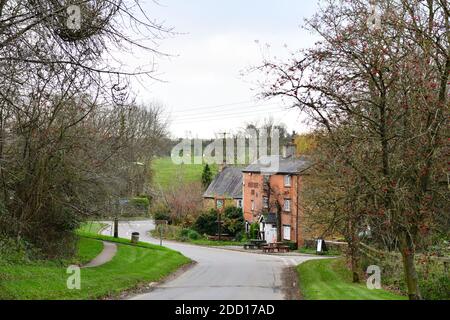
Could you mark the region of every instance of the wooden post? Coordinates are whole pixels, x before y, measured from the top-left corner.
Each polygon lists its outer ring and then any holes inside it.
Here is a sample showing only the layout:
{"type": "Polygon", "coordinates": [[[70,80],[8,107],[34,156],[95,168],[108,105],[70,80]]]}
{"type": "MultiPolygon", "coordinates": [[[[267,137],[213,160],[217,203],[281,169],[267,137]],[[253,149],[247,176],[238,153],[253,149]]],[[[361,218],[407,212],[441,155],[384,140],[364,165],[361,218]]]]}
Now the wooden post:
{"type": "Polygon", "coordinates": [[[116,216],[114,219],[114,238],[119,238],[118,231],[118,219],[116,216]]]}

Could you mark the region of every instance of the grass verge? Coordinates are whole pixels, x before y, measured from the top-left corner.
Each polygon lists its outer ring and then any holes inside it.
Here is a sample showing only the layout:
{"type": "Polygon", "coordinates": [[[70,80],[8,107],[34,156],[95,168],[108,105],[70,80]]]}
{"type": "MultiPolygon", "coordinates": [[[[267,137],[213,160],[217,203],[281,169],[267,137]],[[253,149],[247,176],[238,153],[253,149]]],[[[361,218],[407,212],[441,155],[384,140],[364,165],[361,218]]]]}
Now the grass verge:
{"type": "MultiPolygon", "coordinates": [[[[181,237],[179,234],[180,228],[171,226],[171,232],[166,232],[163,236],[163,240],[175,241],[183,243],[187,243],[202,246],[209,246],[213,247],[224,246],[242,246],[246,242],[230,241],[219,241],[209,240],[205,238],[201,237],[200,239],[192,239],[188,237],[181,237]]],[[[160,238],[159,230],[156,229],[149,232],[150,236],[156,239],[160,238]]]]}
{"type": "Polygon", "coordinates": [[[102,223],[98,222],[90,221],[84,223],[80,226],[79,231],[85,233],[89,233],[98,234],[107,224],[102,223]]]}
{"type": "MultiPolygon", "coordinates": [[[[317,251],[315,249],[309,248],[303,248],[305,247],[298,249],[297,252],[305,254],[317,255],[317,251]]],[[[340,256],[341,254],[341,253],[337,251],[330,250],[328,251],[323,253],[323,256],[340,256]]]]}
{"type": "Polygon", "coordinates": [[[351,280],[351,273],[347,268],[343,259],[325,259],[321,260],[316,260],[308,261],[298,266],[297,270],[299,278],[300,290],[304,299],[309,300],[406,300],[406,297],[394,294],[385,290],[369,290],[364,283],[354,284],[351,280]]]}
{"type": "Polygon", "coordinates": [[[79,244],[78,254],[73,261],[36,261],[10,265],[6,264],[0,264],[0,299],[39,300],[62,300],[99,299],[109,297],[116,297],[124,291],[139,287],[140,285],[161,280],[184,265],[191,261],[178,252],[165,248],[145,243],[140,243],[135,246],[131,245],[129,240],[119,239],[87,233],[77,232],[81,236],[79,244]],[[67,280],[70,275],[66,273],[67,267],[72,264],[90,260],[98,254],[103,247],[102,240],[119,243],[116,256],[109,262],[101,266],[94,268],[81,269],[81,290],[68,290],[66,284],[67,280]]]}

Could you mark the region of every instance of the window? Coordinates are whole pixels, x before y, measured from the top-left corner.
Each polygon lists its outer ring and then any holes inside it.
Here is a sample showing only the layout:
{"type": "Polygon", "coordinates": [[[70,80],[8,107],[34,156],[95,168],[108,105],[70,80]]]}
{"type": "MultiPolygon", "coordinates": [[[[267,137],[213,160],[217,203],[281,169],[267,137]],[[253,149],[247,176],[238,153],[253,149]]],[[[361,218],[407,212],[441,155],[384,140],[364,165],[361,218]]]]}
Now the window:
{"type": "Polygon", "coordinates": [[[291,239],[291,227],[288,225],[284,225],[283,228],[283,239],[286,240],[290,241],[291,239]]]}
{"type": "Polygon", "coordinates": [[[251,210],[254,211],[255,209],[255,204],[254,200],[251,200],[251,210]]]}
{"type": "Polygon", "coordinates": [[[290,175],[286,175],[285,177],[284,175],[284,183],[285,187],[291,187],[291,177],[290,175]]]}
{"type": "Polygon", "coordinates": [[[224,205],[224,200],[220,199],[216,200],[216,208],[218,209],[222,209],[224,205]]]}
{"type": "Polygon", "coordinates": [[[236,202],[236,204],[237,208],[241,208],[242,210],[243,206],[243,200],[242,199],[238,199],[236,202]]]}
{"type": "Polygon", "coordinates": [[[269,201],[268,197],[263,197],[263,207],[267,209],[268,207],[269,209],[269,201]]]}
{"type": "Polygon", "coordinates": [[[287,212],[291,212],[291,200],[289,199],[285,199],[284,204],[284,211],[287,212]]]}

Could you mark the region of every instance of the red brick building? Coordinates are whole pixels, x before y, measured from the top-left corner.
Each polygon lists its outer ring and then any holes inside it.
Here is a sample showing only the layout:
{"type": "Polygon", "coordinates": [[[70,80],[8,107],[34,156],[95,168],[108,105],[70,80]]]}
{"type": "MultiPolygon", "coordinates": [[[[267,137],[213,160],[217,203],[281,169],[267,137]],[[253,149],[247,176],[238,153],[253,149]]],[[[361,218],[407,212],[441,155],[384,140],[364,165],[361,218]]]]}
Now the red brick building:
{"type": "Polygon", "coordinates": [[[305,236],[302,226],[302,220],[303,212],[301,204],[302,177],[310,166],[310,163],[304,158],[300,158],[276,156],[267,156],[260,159],[243,170],[243,208],[245,220],[250,223],[259,222],[261,237],[269,243],[280,241],[292,241],[302,246],[305,236]]]}

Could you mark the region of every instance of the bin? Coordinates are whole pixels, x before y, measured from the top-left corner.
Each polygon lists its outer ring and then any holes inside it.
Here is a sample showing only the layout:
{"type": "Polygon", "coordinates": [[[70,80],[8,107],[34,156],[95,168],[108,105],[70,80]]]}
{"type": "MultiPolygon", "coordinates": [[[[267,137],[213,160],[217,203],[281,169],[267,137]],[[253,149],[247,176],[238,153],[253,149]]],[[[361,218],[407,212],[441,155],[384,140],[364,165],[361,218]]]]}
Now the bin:
{"type": "Polygon", "coordinates": [[[133,232],[132,235],[131,239],[131,243],[136,244],[139,242],[139,238],[140,234],[137,232],[133,232]]]}

